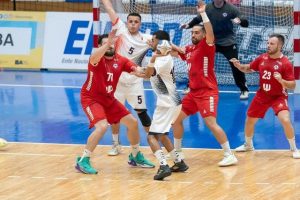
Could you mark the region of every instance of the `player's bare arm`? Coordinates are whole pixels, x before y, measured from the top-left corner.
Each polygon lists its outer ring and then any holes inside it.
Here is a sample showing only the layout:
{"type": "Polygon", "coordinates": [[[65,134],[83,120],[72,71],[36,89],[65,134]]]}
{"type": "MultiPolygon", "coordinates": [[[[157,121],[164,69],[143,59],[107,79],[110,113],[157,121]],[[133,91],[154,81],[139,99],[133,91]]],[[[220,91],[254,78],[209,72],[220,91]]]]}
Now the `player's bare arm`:
{"type": "Polygon", "coordinates": [[[174,44],[171,44],[172,49],[170,53],[171,55],[171,56],[175,57],[179,57],[178,53],[185,54],[185,48],[184,47],[180,47],[174,44]]]}
{"type": "Polygon", "coordinates": [[[90,63],[95,66],[100,60],[104,55],[105,53],[110,47],[113,43],[116,36],[116,30],[112,30],[109,34],[107,41],[95,50],[90,57],[90,63]]]}
{"type": "Polygon", "coordinates": [[[113,8],[111,1],[112,0],[102,0],[103,6],[104,4],[105,9],[109,16],[111,21],[112,21],[113,24],[117,22],[116,21],[118,18],[118,16],[113,8]]]}
{"type": "Polygon", "coordinates": [[[239,60],[235,58],[233,58],[229,61],[232,62],[235,67],[241,71],[245,73],[250,73],[254,72],[250,69],[250,64],[241,64],[239,60]]]}
{"type": "Polygon", "coordinates": [[[296,86],[296,82],[294,81],[290,81],[284,80],[279,72],[274,72],[274,75],[273,75],[276,80],[281,84],[283,88],[291,90],[294,90],[296,86]]]}
{"type": "Polygon", "coordinates": [[[199,1],[199,4],[197,6],[197,12],[201,15],[203,22],[204,27],[206,32],[206,40],[207,44],[211,44],[210,45],[214,44],[214,34],[212,26],[208,17],[205,11],[206,7],[205,3],[203,2],[205,1],[199,1]]]}

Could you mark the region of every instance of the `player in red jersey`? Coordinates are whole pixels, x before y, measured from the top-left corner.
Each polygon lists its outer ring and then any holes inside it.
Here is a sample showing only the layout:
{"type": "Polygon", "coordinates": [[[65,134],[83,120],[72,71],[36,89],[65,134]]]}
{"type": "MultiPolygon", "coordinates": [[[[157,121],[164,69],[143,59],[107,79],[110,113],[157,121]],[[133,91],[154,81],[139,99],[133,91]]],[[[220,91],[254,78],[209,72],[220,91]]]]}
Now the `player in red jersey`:
{"type": "Polygon", "coordinates": [[[121,122],[128,128],[128,138],[131,145],[132,151],[129,157],[129,164],[134,166],[147,167],[154,167],[154,165],[143,156],[139,149],[139,145],[140,137],[139,137],[137,120],[129,112],[114,96],[114,93],[120,76],[122,72],[132,72],[137,70],[136,65],[126,58],[116,54],[113,41],[116,31],[112,31],[109,35],[101,35],[99,41],[99,48],[96,49],[89,59],[87,79],[82,87],[81,94],[81,101],[82,107],[90,121],[90,128],[95,127],[95,129],[88,138],[82,157],[78,157],[76,163],[76,169],[84,173],[91,174],[96,174],[97,170],[92,167],[90,163],[90,157],[97,145],[99,141],[103,136],[107,129],[109,124],[121,122]]]}
{"type": "MultiPolygon", "coordinates": [[[[173,126],[174,132],[174,141],[176,150],[181,152],[181,142],[184,130],[183,125],[183,120],[188,116],[200,112],[206,124],[221,145],[224,151],[224,156],[223,160],[219,162],[219,166],[227,166],[236,164],[238,161],[230,149],[230,146],[226,135],[223,129],[218,125],[216,121],[218,101],[218,90],[217,83],[214,71],[214,61],[215,53],[214,36],[211,24],[205,12],[205,5],[203,1],[199,5],[197,10],[200,14],[202,16],[204,27],[200,25],[195,25],[192,29],[192,41],[193,45],[187,46],[184,51],[184,53],[179,53],[179,55],[182,59],[187,61],[188,67],[188,72],[190,83],[190,92],[182,99],[182,110],[173,126]]],[[[173,48],[177,49],[180,52],[177,46],[173,48]]]]}
{"type": "Polygon", "coordinates": [[[300,154],[296,147],[294,130],[290,120],[290,114],[288,104],[288,96],[287,89],[295,90],[296,84],[293,72],[293,66],[286,56],[284,56],[281,50],[284,44],[284,37],[279,34],[273,34],[269,36],[267,47],[267,53],[262,54],[249,64],[242,64],[236,59],[231,60],[235,66],[241,71],[247,73],[258,71],[260,76],[259,85],[260,86],[248,110],[245,126],[245,143],[237,148],[236,151],[241,152],[250,151],[254,150],[252,138],[254,134],[254,127],[259,118],[263,118],[265,114],[270,107],[273,109],[284,129],[285,134],[289,142],[293,158],[300,158],[300,154]]]}

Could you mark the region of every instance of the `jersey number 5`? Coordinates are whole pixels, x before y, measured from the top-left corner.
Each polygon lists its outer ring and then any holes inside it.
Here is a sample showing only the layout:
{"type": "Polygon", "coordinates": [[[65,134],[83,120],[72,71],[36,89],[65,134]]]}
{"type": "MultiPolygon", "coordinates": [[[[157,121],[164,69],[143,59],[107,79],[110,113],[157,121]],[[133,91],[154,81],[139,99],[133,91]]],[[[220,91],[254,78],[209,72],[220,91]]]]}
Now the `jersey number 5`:
{"type": "Polygon", "coordinates": [[[133,46],[132,48],[131,46],[128,52],[128,54],[132,55],[134,50],[133,46]]]}

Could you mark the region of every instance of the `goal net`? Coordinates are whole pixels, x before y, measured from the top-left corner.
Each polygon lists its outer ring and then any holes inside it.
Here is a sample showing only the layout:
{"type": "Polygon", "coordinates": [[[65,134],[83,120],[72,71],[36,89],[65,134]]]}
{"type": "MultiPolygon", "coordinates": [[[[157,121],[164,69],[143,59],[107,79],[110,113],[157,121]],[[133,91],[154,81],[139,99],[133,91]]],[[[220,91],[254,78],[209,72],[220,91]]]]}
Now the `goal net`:
{"type": "MultiPolygon", "coordinates": [[[[242,63],[248,63],[261,53],[265,52],[268,35],[274,32],[285,35],[286,42],[283,51],[292,61],[293,57],[293,0],[228,0],[237,6],[242,14],[249,20],[250,24],[249,28],[243,28],[239,26],[235,26],[239,54],[239,58],[242,63]]],[[[169,32],[173,43],[180,46],[184,46],[191,43],[191,37],[190,30],[184,30],[180,29],[180,24],[187,23],[196,15],[196,8],[197,0],[112,0],[115,9],[121,18],[126,22],[126,17],[129,12],[139,12],[142,16],[142,22],[141,32],[152,33],[160,29],[165,30],[169,32]]],[[[84,12],[92,14],[92,0],[0,0],[0,10],[33,11],[49,11],[81,13],[84,12]]],[[[220,54],[216,54],[215,70],[219,84],[229,85],[234,83],[230,67],[226,59],[220,54]]],[[[177,81],[182,82],[187,82],[187,68],[185,62],[175,58],[175,73],[177,81]]],[[[101,34],[110,30],[110,26],[107,26],[108,17],[100,1],[100,7],[101,13],[100,19],[101,25],[100,30],[101,34]]],[[[256,74],[247,74],[246,76],[248,85],[257,85],[258,79],[256,74]]],[[[206,0],[209,4],[212,0],[206,0]]],[[[148,53],[148,58],[152,54],[148,53]]]]}

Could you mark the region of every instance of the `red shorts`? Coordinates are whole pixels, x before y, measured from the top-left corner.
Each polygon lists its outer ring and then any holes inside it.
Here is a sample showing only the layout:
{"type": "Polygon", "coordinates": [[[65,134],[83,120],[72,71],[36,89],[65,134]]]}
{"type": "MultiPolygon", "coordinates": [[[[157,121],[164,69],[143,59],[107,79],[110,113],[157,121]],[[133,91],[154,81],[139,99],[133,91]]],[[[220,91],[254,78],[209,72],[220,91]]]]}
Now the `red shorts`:
{"type": "Polygon", "coordinates": [[[210,95],[204,95],[206,96],[200,95],[196,95],[191,92],[190,92],[183,98],[182,103],[182,110],[186,115],[190,115],[194,114],[199,111],[203,119],[204,118],[210,116],[216,117],[217,116],[218,98],[218,94],[214,93],[210,95]]]}
{"type": "Polygon", "coordinates": [[[260,93],[257,93],[254,98],[250,105],[248,110],[247,113],[248,116],[254,118],[264,118],[265,114],[271,106],[274,111],[275,115],[277,115],[280,111],[285,110],[289,110],[288,104],[287,102],[288,98],[285,96],[270,97],[260,93]]]}
{"type": "Polygon", "coordinates": [[[90,124],[89,128],[92,128],[99,121],[105,119],[111,124],[120,122],[122,118],[130,113],[126,108],[125,106],[121,104],[118,100],[114,99],[110,102],[105,103],[96,101],[91,99],[89,102],[88,98],[84,98],[84,101],[81,101],[82,107],[90,122],[90,124]]]}

